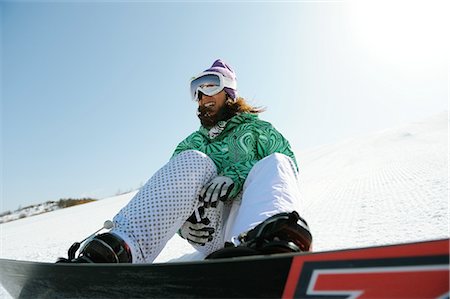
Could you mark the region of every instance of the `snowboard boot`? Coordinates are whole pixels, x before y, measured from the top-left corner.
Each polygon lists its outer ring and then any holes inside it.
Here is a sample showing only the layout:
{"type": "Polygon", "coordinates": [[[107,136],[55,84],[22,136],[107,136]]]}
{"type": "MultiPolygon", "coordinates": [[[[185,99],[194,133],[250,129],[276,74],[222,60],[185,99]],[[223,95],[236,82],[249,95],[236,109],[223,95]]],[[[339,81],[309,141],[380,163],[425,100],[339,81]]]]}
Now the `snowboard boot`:
{"type": "Polygon", "coordinates": [[[132,257],[131,252],[128,246],[121,238],[114,234],[108,233],[97,235],[86,241],[86,243],[80,252],[77,258],[74,259],[75,253],[79,246],[79,243],[75,243],[69,250],[69,259],[61,258],[58,259],[57,263],[132,263],[132,257]]]}
{"type": "Polygon", "coordinates": [[[234,257],[241,256],[301,252],[307,252],[312,250],[312,236],[305,220],[295,211],[288,213],[280,213],[270,217],[249,231],[241,234],[238,238],[241,244],[236,247],[230,244],[224,248],[212,253],[205,258],[212,259],[234,257]]]}
{"type": "Polygon", "coordinates": [[[280,213],[270,217],[251,230],[238,236],[242,245],[258,250],[265,254],[292,252],[306,252],[311,251],[312,237],[308,226],[305,220],[295,211],[288,213],[280,213]]]}

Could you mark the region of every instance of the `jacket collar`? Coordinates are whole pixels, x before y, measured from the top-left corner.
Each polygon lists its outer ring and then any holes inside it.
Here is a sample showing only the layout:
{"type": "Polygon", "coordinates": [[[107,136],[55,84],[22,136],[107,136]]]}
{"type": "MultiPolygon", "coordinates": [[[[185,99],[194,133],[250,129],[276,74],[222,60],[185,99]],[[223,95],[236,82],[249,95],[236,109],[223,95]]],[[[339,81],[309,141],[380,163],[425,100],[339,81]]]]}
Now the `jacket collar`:
{"type": "Polygon", "coordinates": [[[214,129],[214,126],[212,129],[208,129],[202,126],[200,127],[199,132],[203,135],[208,139],[210,140],[215,139],[220,136],[224,134],[224,133],[232,130],[243,123],[251,122],[257,119],[258,119],[258,115],[254,114],[246,113],[241,113],[232,117],[226,124],[225,128],[218,134],[211,138],[209,132],[209,131],[214,129]]]}

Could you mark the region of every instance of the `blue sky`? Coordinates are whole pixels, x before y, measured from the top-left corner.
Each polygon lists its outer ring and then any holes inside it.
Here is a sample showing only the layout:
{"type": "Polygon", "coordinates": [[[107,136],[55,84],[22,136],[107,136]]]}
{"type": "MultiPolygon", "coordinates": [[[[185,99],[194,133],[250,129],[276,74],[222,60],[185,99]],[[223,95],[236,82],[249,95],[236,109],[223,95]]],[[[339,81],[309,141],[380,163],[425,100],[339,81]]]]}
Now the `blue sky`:
{"type": "Polygon", "coordinates": [[[273,123],[290,141],[296,152],[427,117],[448,110],[448,33],[449,24],[445,12],[449,5],[444,1],[362,1],[235,2],[125,2],[115,1],[27,2],[1,1],[1,175],[2,187],[1,211],[46,201],[87,196],[101,198],[138,187],[169,159],[176,145],[199,126],[195,113],[196,105],[189,97],[188,82],[190,78],[210,66],[216,58],[222,58],[236,70],[240,95],[253,104],[267,106],[267,111],[260,117],[273,123]]]}

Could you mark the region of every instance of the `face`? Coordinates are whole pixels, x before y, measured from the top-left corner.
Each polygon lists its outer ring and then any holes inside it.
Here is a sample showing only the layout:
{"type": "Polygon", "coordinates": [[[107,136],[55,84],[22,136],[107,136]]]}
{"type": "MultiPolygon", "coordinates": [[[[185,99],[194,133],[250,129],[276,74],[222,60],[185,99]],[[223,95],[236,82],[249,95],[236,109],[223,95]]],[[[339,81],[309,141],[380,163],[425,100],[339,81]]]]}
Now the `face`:
{"type": "Polygon", "coordinates": [[[202,94],[201,98],[198,102],[199,108],[200,108],[204,107],[208,109],[210,114],[212,115],[217,114],[217,113],[224,105],[227,99],[225,91],[222,90],[222,91],[212,96],[210,96],[202,94]]]}
{"type": "Polygon", "coordinates": [[[222,90],[222,91],[212,96],[208,96],[203,94],[202,93],[198,102],[198,116],[200,119],[203,126],[207,127],[211,127],[215,125],[219,121],[221,117],[221,113],[225,105],[227,98],[226,92],[222,90]]]}

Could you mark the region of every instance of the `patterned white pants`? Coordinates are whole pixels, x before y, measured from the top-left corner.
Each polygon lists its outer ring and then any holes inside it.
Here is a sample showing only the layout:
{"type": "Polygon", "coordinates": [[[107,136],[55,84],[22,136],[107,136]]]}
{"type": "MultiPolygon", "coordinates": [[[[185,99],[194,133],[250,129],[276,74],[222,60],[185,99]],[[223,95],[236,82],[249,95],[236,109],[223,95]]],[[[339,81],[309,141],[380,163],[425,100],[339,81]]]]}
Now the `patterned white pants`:
{"type": "MultiPolygon", "coordinates": [[[[214,162],[206,155],[198,151],[190,150],[181,153],[174,157],[151,177],[150,179],[124,208],[113,218],[114,226],[111,232],[121,237],[130,247],[133,258],[133,263],[151,263],[186,220],[200,205],[198,198],[200,189],[218,174],[214,162]]],[[[245,182],[242,192],[231,203],[219,204],[218,207],[205,209],[206,215],[211,221],[208,226],[215,227],[214,239],[203,246],[194,247],[205,255],[223,247],[225,241],[230,241],[241,233],[247,231],[270,216],[281,212],[300,211],[299,200],[298,176],[293,161],[285,155],[276,153],[261,160],[251,170],[245,182]]]]}

